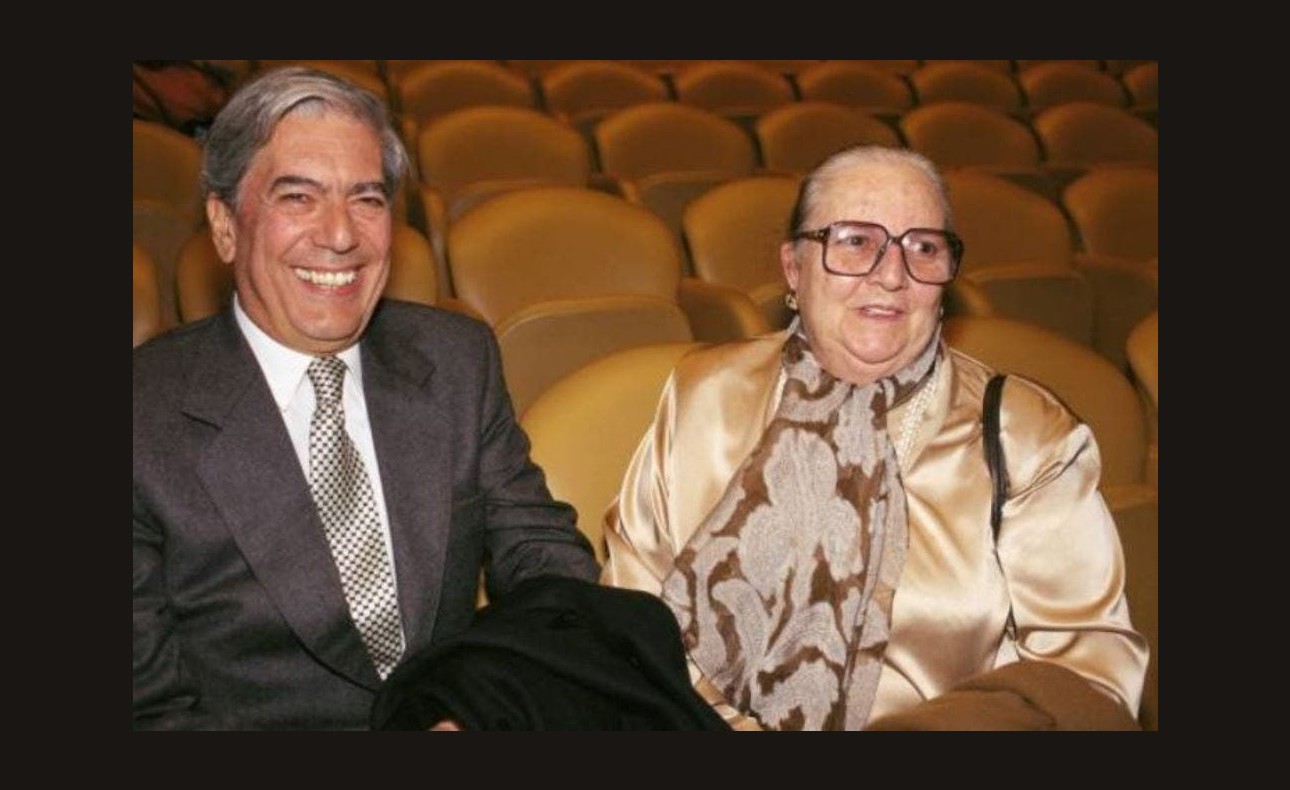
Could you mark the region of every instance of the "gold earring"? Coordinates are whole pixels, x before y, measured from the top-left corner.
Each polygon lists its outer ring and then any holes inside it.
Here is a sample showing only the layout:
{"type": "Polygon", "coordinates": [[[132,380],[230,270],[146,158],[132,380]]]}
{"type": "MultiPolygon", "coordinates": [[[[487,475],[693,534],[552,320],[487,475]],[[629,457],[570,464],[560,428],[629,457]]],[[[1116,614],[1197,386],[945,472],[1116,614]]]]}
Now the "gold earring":
{"type": "Polygon", "coordinates": [[[798,311],[798,303],[795,291],[788,291],[784,297],[784,302],[788,309],[794,311],[798,311]]]}

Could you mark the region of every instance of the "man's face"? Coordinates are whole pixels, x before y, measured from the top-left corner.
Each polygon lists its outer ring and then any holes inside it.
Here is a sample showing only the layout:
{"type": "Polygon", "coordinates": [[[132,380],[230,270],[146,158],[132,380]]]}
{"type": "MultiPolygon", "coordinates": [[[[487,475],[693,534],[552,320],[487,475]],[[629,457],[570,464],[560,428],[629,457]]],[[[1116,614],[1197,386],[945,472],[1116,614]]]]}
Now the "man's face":
{"type": "Polygon", "coordinates": [[[380,139],[375,131],[357,119],[338,112],[317,113],[304,108],[282,119],[267,144],[256,154],[239,187],[237,213],[215,197],[208,198],[207,211],[216,248],[224,262],[232,263],[239,300],[250,319],[274,339],[295,350],[314,355],[338,352],[358,341],[381,295],[388,276],[391,239],[391,205],[383,185],[380,139]]]}

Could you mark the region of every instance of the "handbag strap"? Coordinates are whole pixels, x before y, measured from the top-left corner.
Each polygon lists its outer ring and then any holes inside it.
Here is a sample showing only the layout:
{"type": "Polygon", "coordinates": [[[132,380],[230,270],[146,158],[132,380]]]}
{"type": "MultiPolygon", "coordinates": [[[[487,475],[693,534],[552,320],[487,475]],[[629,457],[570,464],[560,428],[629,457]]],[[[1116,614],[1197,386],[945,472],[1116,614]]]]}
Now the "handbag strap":
{"type": "Polygon", "coordinates": [[[992,483],[991,523],[993,535],[997,539],[1002,517],[1002,508],[1008,494],[1009,483],[1003,450],[1000,440],[1000,408],[1003,385],[1007,374],[996,374],[989,381],[985,389],[983,413],[984,447],[985,459],[990,472],[992,483]]]}
{"type": "MultiPolygon", "coordinates": [[[[983,440],[985,460],[991,476],[992,486],[992,495],[990,521],[995,545],[996,558],[1003,572],[1002,559],[998,556],[997,543],[1002,517],[1002,509],[1009,490],[1009,482],[1000,434],[1000,411],[1003,387],[1007,374],[996,374],[989,381],[985,389],[983,411],[983,440]]],[[[1014,616],[1010,605],[1005,628],[1008,636],[1015,641],[1016,637],[1016,626],[1014,616]]]]}

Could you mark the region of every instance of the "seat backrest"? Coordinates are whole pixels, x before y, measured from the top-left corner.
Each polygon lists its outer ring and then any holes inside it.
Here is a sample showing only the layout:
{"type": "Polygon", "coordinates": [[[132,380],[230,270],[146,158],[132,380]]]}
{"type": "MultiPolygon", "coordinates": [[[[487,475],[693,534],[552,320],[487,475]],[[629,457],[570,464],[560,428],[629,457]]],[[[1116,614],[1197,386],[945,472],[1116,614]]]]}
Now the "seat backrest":
{"type": "Polygon", "coordinates": [[[1064,207],[1078,229],[1082,248],[1088,253],[1145,261],[1158,256],[1159,216],[1158,189],[1158,170],[1150,167],[1120,166],[1093,167],[1064,188],[1061,199],[1064,207]]]}
{"type": "Polygon", "coordinates": [[[1046,162],[1056,165],[1082,167],[1110,164],[1132,163],[1158,166],[1158,132],[1151,124],[1126,109],[1088,101],[1073,101],[1050,107],[1036,114],[1030,123],[1043,147],[1046,162]]]}
{"type": "Polygon", "coordinates": [[[387,84],[381,74],[380,62],[376,60],[259,60],[258,65],[261,71],[290,66],[301,66],[323,71],[346,80],[373,94],[386,106],[391,106],[391,95],[387,84]]]}
{"type": "Polygon", "coordinates": [[[404,119],[420,126],[438,116],[464,107],[490,105],[537,108],[538,100],[536,88],[527,77],[494,61],[482,60],[441,60],[428,62],[412,67],[400,77],[397,86],[399,106],[404,119]]]}
{"type": "Polygon", "coordinates": [[[851,146],[864,143],[900,147],[902,142],[894,128],[885,122],[858,109],[831,101],[805,100],[776,108],[757,117],[754,128],[763,164],[768,170],[802,174],[808,172],[832,154],[851,146]]]}
{"type": "Polygon", "coordinates": [[[1080,100],[1094,101],[1116,107],[1127,107],[1128,96],[1120,81],[1105,72],[1069,61],[1050,61],[1038,64],[1019,73],[1016,78],[1025,94],[1026,106],[1031,113],[1065,102],[1080,100]]]}
{"type": "Polygon", "coordinates": [[[531,442],[531,457],[544,471],[548,487],[555,498],[573,504],[578,514],[578,527],[591,542],[600,561],[606,558],[602,519],[617,494],[631,458],[652,419],[661,390],[679,358],[699,344],[683,342],[643,346],[619,351],[594,361],[559,380],[535,399],[520,421],[531,442]]]}
{"type": "MultiPolygon", "coordinates": [[[[217,313],[229,304],[234,289],[233,268],[219,258],[208,229],[202,227],[186,241],[179,254],[176,277],[179,319],[185,323],[195,321],[217,313]]],[[[392,229],[390,273],[383,293],[386,297],[432,305],[439,303],[435,260],[429,242],[420,231],[404,223],[395,223],[392,229]]]]}
{"type": "Polygon", "coordinates": [[[1008,59],[925,59],[918,62],[920,67],[932,65],[939,66],[946,64],[967,64],[977,68],[982,68],[1004,74],[1013,74],[1015,61],[1008,59]]]}
{"type": "Polygon", "coordinates": [[[951,287],[956,290],[962,285],[970,284],[974,292],[982,296],[988,308],[984,314],[1024,321],[1047,329],[1095,351],[1097,323],[1097,294],[1092,283],[1081,270],[1065,265],[1028,261],[1016,263],[1001,264],[962,273],[951,287]]]}
{"type": "Polygon", "coordinates": [[[201,219],[203,210],[200,178],[202,163],[202,152],[200,144],[196,140],[161,124],[137,119],[133,121],[133,199],[138,200],[156,200],[170,205],[188,222],[195,226],[201,219]]]}
{"type": "Polygon", "coordinates": [[[449,228],[447,242],[448,258],[456,295],[496,326],[523,308],[543,302],[623,294],[651,296],[674,301],[682,268],[675,238],[656,215],[617,196],[585,187],[538,187],[499,194],[463,215],[449,228]]]}
{"type": "Polygon", "coordinates": [[[910,148],[926,155],[943,168],[971,166],[1034,167],[1042,160],[1041,148],[1033,132],[1026,123],[1001,111],[979,104],[961,101],[940,101],[913,108],[900,117],[899,126],[905,140],[910,148]]]}
{"type": "Polygon", "coordinates": [[[755,62],[735,60],[712,60],[693,63],[682,68],[673,75],[673,84],[678,102],[726,115],[733,114],[753,116],[795,100],[792,86],[784,76],[755,62]]]}
{"type": "Polygon", "coordinates": [[[506,384],[516,413],[524,416],[535,400],[566,375],[602,357],[622,350],[660,343],[691,342],[694,338],[686,314],[674,300],[642,295],[614,295],[542,302],[523,309],[495,327],[506,384]]]}
{"type": "Polygon", "coordinates": [[[614,110],[636,104],[670,99],[667,85],[657,75],[620,61],[610,60],[573,60],[564,62],[541,74],[539,83],[546,109],[550,112],[563,114],[572,119],[584,113],[614,110]]]}
{"type": "Polygon", "coordinates": [[[1158,61],[1150,61],[1145,63],[1140,63],[1130,68],[1122,74],[1120,78],[1130,96],[1132,106],[1147,107],[1155,107],[1158,103],[1158,61]]]}
{"type": "Polygon", "coordinates": [[[781,298],[786,290],[779,257],[780,246],[788,236],[791,213],[798,194],[800,178],[784,175],[760,175],[733,180],[715,187],[693,200],[685,209],[682,220],[683,236],[696,276],[703,281],[736,289],[750,295],[772,327],[786,326],[789,313],[781,298]]]}
{"type": "Polygon", "coordinates": [[[606,117],[596,125],[593,133],[602,169],[610,175],[621,179],[634,180],[657,173],[683,171],[723,171],[734,177],[751,174],[758,164],[753,138],[737,123],[710,111],[673,102],[652,102],[623,108],[606,117]]]}
{"type": "Polygon", "coordinates": [[[964,241],[964,257],[955,291],[968,284],[984,297],[990,313],[1039,324],[1075,341],[1091,347],[1095,340],[1096,293],[1092,284],[1074,266],[1074,244],[1069,225],[1058,204],[1036,192],[989,173],[961,169],[947,171],[944,175],[949,190],[955,230],[964,241]]]}
{"type": "Polygon", "coordinates": [[[133,250],[133,348],[162,332],[162,317],[156,269],[147,251],[135,243],[133,250]]]}
{"type": "MultiPolygon", "coordinates": [[[[405,60],[387,59],[380,61],[385,80],[390,87],[395,100],[399,101],[400,92],[399,87],[403,79],[410,73],[428,64],[450,61],[455,63],[460,59],[409,59],[405,60]]],[[[494,63],[499,61],[489,60],[494,63]]]]}
{"type": "Polygon", "coordinates": [[[587,186],[592,170],[591,150],[585,139],[571,126],[535,109],[505,106],[478,106],[456,110],[439,116],[425,125],[420,132],[417,146],[421,181],[444,195],[450,218],[460,214],[455,204],[466,188],[486,182],[542,182],[575,186],[587,186]]]}
{"type": "Polygon", "coordinates": [[[914,89],[917,101],[921,106],[943,101],[962,101],[992,108],[1007,113],[1020,111],[1023,106],[1023,97],[1020,86],[1009,72],[980,62],[970,61],[943,61],[926,63],[914,71],[909,78],[914,89]]]}
{"type": "Polygon", "coordinates": [[[825,60],[799,71],[796,78],[801,101],[828,101],[879,113],[900,113],[914,106],[914,96],[910,84],[900,75],[867,61],[837,60],[825,60]]]}
{"type": "Polygon", "coordinates": [[[894,74],[906,77],[911,74],[922,65],[922,61],[916,59],[906,60],[893,59],[889,60],[875,59],[877,60],[862,60],[857,62],[871,65],[894,74]]]}
{"type": "Polygon", "coordinates": [[[1054,59],[1019,59],[1014,61],[1014,65],[1018,74],[1040,65],[1054,63],[1071,64],[1094,71],[1104,71],[1103,61],[1095,59],[1070,59],[1066,60],[1054,59]]]}
{"type": "Polygon", "coordinates": [[[1128,334],[1125,345],[1126,356],[1133,381],[1141,396],[1147,413],[1149,450],[1147,478],[1149,482],[1158,486],[1158,351],[1159,313],[1156,309],[1139,322],[1128,334]]]}
{"type": "Polygon", "coordinates": [[[1024,376],[1042,384],[1064,401],[1091,429],[1098,442],[1102,461],[1102,487],[1138,482],[1143,479],[1146,454],[1146,425],[1141,403],[1132,382],[1111,363],[1091,349],[1034,324],[998,317],[956,317],[946,318],[945,335],[950,345],[1001,371],[1024,376]]]}
{"type": "Polygon", "coordinates": [[[156,269],[162,314],[163,326],[169,327],[178,323],[175,283],[177,262],[180,249],[198,225],[169,203],[157,200],[133,200],[133,243],[146,250],[156,269]]]}
{"type": "Polygon", "coordinates": [[[517,413],[523,414],[531,400],[572,370],[616,350],[654,343],[692,341],[692,329],[678,299],[681,270],[678,242],[660,218],[647,209],[602,191],[569,187],[536,187],[500,194],[474,207],[448,229],[448,255],[457,297],[490,324],[497,335],[507,387],[517,413]]]}
{"type": "Polygon", "coordinates": [[[533,59],[529,60],[519,59],[507,59],[498,61],[502,65],[515,71],[524,74],[533,79],[538,80],[551,71],[568,64],[582,62],[575,60],[551,59],[533,59]]]}
{"type": "Polygon", "coordinates": [[[1157,309],[1146,317],[1130,332],[1127,343],[1127,355],[1134,375],[1148,396],[1152,405],[1158,409],[1158,335],[1159,313],[1157,309]]]}
{"type": "Polygon", "coordinates": [[[229,304],[234,288],[232,266],[223,262],[219,257],[208,228],[204,227],[189,236],[180,250],[175,274],[177,295],[178,315],[180,322],[185,323],[196,321],[217,313],[229,304]]]}
{"type": "Polygon", "coordinates": [[[383,293],[384,297],[434,306],[443,304],[445,295],[440,293],[438,287],[438,264],[429,241],[424,233],[407,223],[395,223],[392,229],[390,272],[383,293]]]}
{"type": "Polygon", "coordinates": [[[961,270],[965,272],[1000,264],[1024,262],[1037,262],[1070,267],[1075,248],[1069,225],[1059,206],[1041,195],[999,176],[972,170],[959,170],[944,172],[953,212],[954,228],[965,244],[961,270]]]}

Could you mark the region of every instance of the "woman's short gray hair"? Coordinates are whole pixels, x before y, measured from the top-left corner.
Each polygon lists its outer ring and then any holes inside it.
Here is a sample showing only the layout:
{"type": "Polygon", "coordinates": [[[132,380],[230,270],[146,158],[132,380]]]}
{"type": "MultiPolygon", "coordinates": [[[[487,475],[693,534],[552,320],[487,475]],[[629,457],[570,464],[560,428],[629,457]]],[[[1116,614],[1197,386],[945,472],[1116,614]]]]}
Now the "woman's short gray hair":
{"type": "Polygon", "coordinates": [[[398,133],[392,126],[388,111],[380,99],[368,91],[329,73],[304,67],[283,67],[269,71],[254,80],[233,96],[217,116],[205,139],[202,184],[206,192],[216,196],[231,208],[236,209],[238,188],[256,154],[268,141],[279,122],[291,112],[344,112],[365,123],[379,134],[382,151],[382,175],[387,194],[393,198],[409,168],[408,156],[398,133]]]}
{"type": "Polygon", "coordinates": [[[803,179],[793,211],[788,229],[790,241],[796,233],[809,229],[802,226],[822,193],[838,178],[844,176],[855,167],[867,164],[903,164],[914,167],[925,175],[936,191],[945,219],[945,229],[952,230],[952,213],[948,188],[937,166],[925,156],[910,149],[876,145],[859,145],[841,151],[832,155],[813,170],[803,179]]]}

